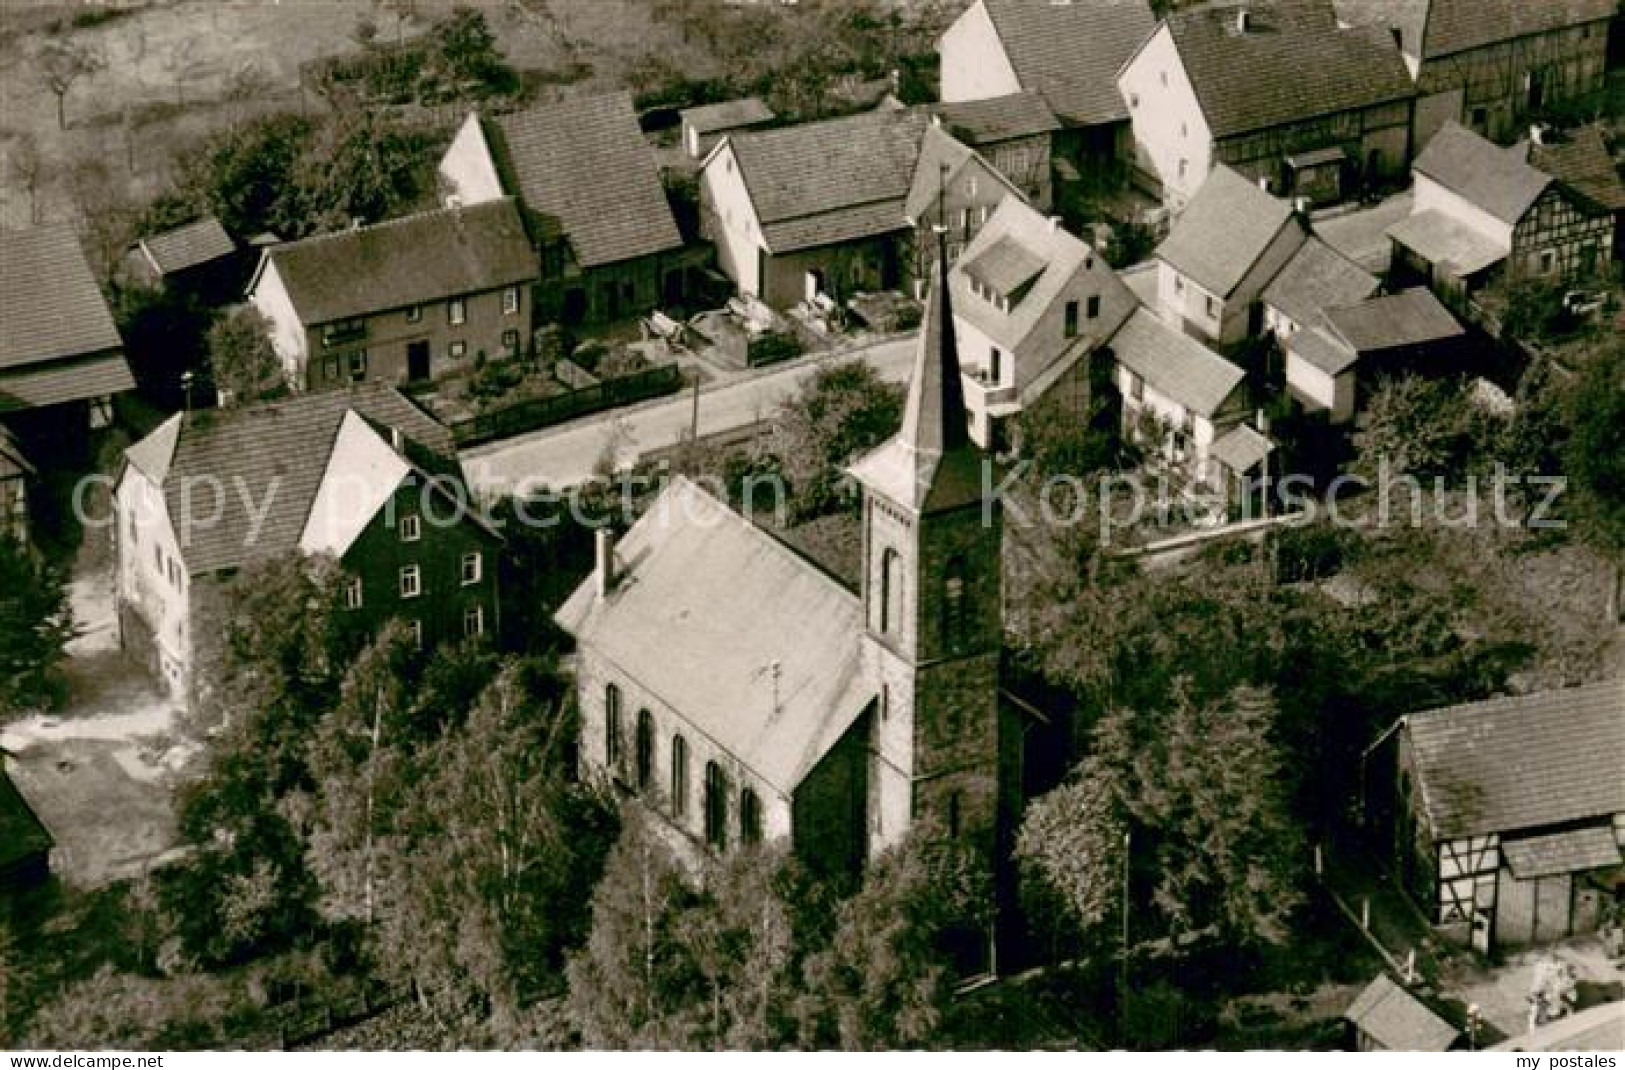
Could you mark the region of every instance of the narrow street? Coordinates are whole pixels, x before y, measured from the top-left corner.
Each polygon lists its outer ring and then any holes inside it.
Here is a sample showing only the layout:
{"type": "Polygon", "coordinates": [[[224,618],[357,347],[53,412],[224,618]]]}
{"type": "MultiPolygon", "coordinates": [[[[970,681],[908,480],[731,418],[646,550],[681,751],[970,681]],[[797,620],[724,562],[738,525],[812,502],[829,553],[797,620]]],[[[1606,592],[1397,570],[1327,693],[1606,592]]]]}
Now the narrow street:
{"type": "MultiPolygon", "coordinates": [[[[631,464],[648,453],[674,445],[687,434],[695,416],[692,390],[676,395],[468,450],[462,459],[473,489],[483,497],[496,497],[529,487],[569,488],[588,481],[600,459],[612,451],[617,465],[631,464]]],[[[784,399],[793,395],[821,366],[853,359],[865,359],[886,382],[903,383],[909,378],[914,340],[910,337],[883,342],[866,348],[819,355],[701,387],[698,408],[698,430],[701,437],[727,433],[764,421],[784,399]]]]}

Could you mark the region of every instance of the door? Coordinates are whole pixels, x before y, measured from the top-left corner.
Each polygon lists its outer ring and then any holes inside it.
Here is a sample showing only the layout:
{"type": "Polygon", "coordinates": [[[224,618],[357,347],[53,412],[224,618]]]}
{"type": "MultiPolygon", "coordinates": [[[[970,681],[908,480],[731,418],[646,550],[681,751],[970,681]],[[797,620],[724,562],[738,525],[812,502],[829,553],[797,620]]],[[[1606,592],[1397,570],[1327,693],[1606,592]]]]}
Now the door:
{"type": "Polygon", "coordinates": [[[1515,879],[1509,868],[1503,866],[1498,873],[1498,887],[1494,929],[1497,945],[1513,948],[1528,946],[1534,938],[1535,922],[1535,881],[1515,879]]]}
{"type": "Polygon", "coordinates": [[[1541,878],[1536,882],[1534,938],[1537,943],[1559,940],[1569,935],[1572,880],[1570,874],[1559,874],[1541,878]]]}
{"type": "Polygon", "coordinates": [[[817,296],[825,290],[825,281],[823,272],[818,269],[811,269],[806,272],[804,286],[804,298],[809,304],[813,303],[817,296]]]}
{"type": "Polygon", "coordinates": [[[407,376],[410,381],[427,380],[430,376],[430,347],[428,341],[420,340],[407,343],[407,376]]]}

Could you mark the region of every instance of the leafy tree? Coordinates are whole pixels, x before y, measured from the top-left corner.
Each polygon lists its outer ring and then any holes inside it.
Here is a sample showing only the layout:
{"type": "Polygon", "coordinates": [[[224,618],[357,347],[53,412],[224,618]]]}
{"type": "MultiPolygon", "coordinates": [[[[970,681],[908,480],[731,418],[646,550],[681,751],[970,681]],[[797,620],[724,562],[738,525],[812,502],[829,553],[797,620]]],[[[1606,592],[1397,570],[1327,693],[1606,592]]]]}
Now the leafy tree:
{"type": "Polygon", "coordinates": [[[59,130],[66,130],[65,103],[66,96],[75,83],[107,66],[105,58],[99,51],[80,44],[63,40],[51,40],[42,45],[36,56],[36,62],[47,87],[56,99],[59,130]]]}
{"type": "Polygon", "coordinates": [[[1464,382],[1453,379],[1436,379],[1413,375],[1387,379],[1378,384],[1368,400],[1364,425],[1355,435],[1356,469],[1367,478],[1376,478],[1385,462],[1391,477],[1406,473],[1421,478],[1440,476],[1450,481],[1464,474],[1475,452],[1473,409],[1464,382]]]}
{"type": "Polygon", "coordinates": [[[314,122],[297,114],[278,114],[260,118],[212,135],[198,148],[177,159],[177,186],[197,210],[216,215],[229,233],[250,235],[270,229],[289,239],[305,235],[307,225],[297,219],[298,207],[293,180],[296,163],[313,138],[314,122]]]}
{"type": "Polygon", "coordinates": [[[1113,920],[1120,917],[1124,837],[1128,828],[1124,803],[1117,789],[1107,779],[1113,772],[1100,756],[1089,756],[1069,781],[1031,802],[1024,815],[1014,853],[1020,871],[1022,899],[1026,918],[1046,936],[1053,958],[1060,959],[1077,950],[1100,942],[1113,920]]]}
{"type": "Polygon", "coordinates": [[[0,535],[0,717],[33,708],[54,708],[65,695],[59,672],[66,643],[74,634],[71,613],[59,573],[31,556],[23,546],[5,535],[0,535]]]}
{"type": "Polygon", "coordinates": [[[247,1001],[230,983],[206,974],[161,981],[117,972],[105,966],[92,976],[69,986],[34,1015],[26,1046],[39,1049],[153,1050],[194,1050],[229,1047],[252,1029],[257,1018],[247,1001]]]}
{"type": "Polygon", "coordinates": [[[245,403],[277,396],[287,390],[282,363],[271,342],[271,325],[268,319],[254,307],[245,305],[216,321],[207,336],[210,365],[216,387],[236,402],[245,403]]]}
{"type": "Polygon", "coordinates": [[[143,395],[153,403],[174,408],[183,407],[182,385],[185,374],[203,370],[207,358],[211,313],[195,296],[178,289],[123,284],[115,289],[113,311],[134,376],[143,395]]]}
{"type": "Polygon", "coordinates": [[[893,435],[902,421],[903,393],[899,387],[881,381],[871,366],[859,360],[822,367],[797,395],[783,403],[774,422],[772,450],[779,457],[794,494],[797,513],[810,518],[834,510],[842,467],[893,435]]]}
{"type": "Polygon", "coordinates": [[[1622,588],[1625,584],[1625,345],[1617,337],[1595,354],[1572,389],[1569,418],[1573,433],[1565,451],[1566,470],[1574,493],[1576,511],[1583,537],[1613,564],[1613,575],[1607,608],[1610,622],[1620,619],[1622,588]]]}
{"type": "Polygon", "coordinates": [[[434,27],[432,34],[438,45],[438,60],[450,80],[457,85],[469,82],[476,83],[484,93],[506,93],[518,89],[518,75],[502,59],[483,13],[470,7],[459,7],[434,27]]]}

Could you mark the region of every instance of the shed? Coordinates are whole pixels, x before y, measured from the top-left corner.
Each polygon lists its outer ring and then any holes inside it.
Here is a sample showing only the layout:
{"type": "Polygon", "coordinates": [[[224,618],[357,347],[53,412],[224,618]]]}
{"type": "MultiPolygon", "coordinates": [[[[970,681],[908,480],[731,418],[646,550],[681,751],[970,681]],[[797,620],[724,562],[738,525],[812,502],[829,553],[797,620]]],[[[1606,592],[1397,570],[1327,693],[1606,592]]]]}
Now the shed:
{"type": "Polygon", "coordinates": [[[680,115],[685,152],[693,159],[703,159],[723,136],[734,131],[762,127],[776,121],[776,114],[758,97],[748,97],[681,110],[680,115]]]}
{"type": "Polygon", "coordinates": [[[1360,993],[1344,1014],[1354,1031],[1354,1047],[1360,1051],[1440,1052],[1450,1050],[1460,1038],[1460,1031],[1417,997],[1385,975],[1380,975],[1360,993]]]}

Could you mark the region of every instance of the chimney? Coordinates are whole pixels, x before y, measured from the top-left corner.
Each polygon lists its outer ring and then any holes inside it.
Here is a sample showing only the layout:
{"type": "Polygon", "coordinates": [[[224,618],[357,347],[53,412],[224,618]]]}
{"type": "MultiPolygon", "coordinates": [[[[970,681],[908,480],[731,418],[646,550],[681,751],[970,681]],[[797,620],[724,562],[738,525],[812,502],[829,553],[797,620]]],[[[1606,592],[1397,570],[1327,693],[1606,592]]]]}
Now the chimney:
{"type": "Polygon", "coordinates": [[[614,535],[611,528],[604,526],[595,530],[596,572],[599,598],[606,598],[615,585],[616,579],[614,572],[614,535]]]}
{"type": "Polygon", "coordinates": [[[1310,206],[1309,199],[1304,196],[1294,197],[1293,206],[1295,213],[1304,218],[1308,218],[1310,211],[1310,206]]]}
{"type": "Polygon", "coordinates": [[[1053,234],[1060,232],[1062,222],[1061,217],[1057,216],[1050,216],[1048,219],[1049,232],[1053,234]]]}
{"type": "Polygon", "coordinates": [[[406,440],[404,434],[400,428],[392,426],[390,428],[390,440],[392,449],[398,454],[404,455],[406,448],[406,440]]]}
{"type": "Polygon", "coordinates": [[[1235,22],[1236,31],[1241,34],[1247,33],[1250,27],[1250,16],[1248,11],[1244,6],[1237,11],[1235,22]]]}

